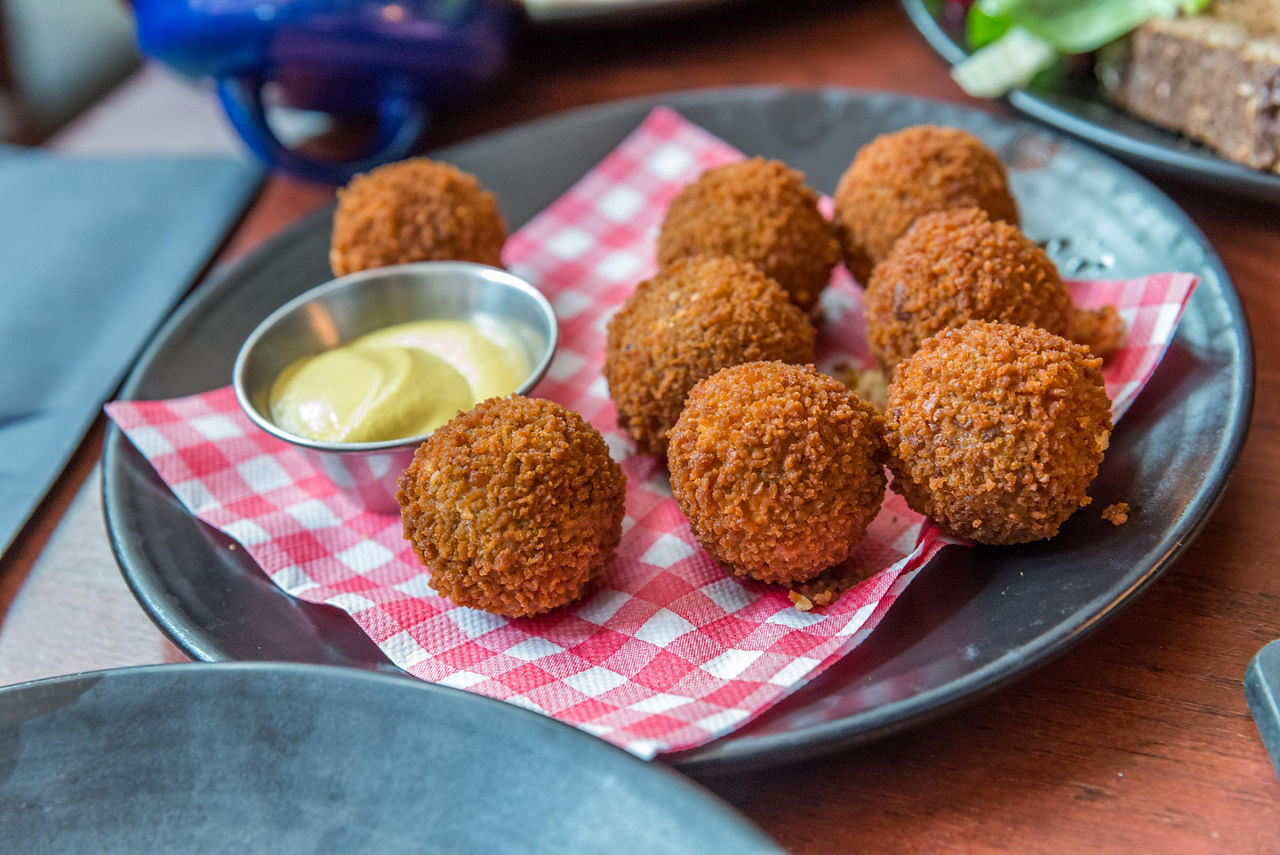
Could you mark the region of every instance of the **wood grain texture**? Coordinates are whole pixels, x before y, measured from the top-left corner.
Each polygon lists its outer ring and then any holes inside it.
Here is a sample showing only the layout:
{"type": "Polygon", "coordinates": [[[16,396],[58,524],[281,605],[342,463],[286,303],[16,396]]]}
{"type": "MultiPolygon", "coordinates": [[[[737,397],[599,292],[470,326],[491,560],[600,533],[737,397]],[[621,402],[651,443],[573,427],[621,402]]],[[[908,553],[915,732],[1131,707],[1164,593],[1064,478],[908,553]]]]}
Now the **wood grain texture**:
{"type": "MultiPolygon", "coordinates": [[[[711,780],[710,784],[792,852],[1280,852],[1280,789],[1247,711],[1240,684],[1247,662],[1265,642],[1280,635],[1280,575],[1270,542],[1280,504],[1280,345],[1268,333],[1280,320],[1280,209],[1235,200],[1163,180],[1158,182],[1188,210],[1219,251],[1240,291],[1256,335],[1258,393],[1252,430],[1235,475],[1208,527],[1171,570],[1135,603],[1077,647],[1012,688],[950,717],[880,743],[780,769],[711,780]]],[[[481,99],[439,114],[428,145],[436,146],[574,106],[680,89],[745,84],[864,87],[930,96],[999,112],[999,106],[965,99],[892,2],[748,3],[670,24],[611,31],[530,34],[522,41],[507,76],[481,99]]],[[[82,453],[23,540],[0,567],[0,679],[142,661],[168,661],[178,655],[150,625],[107,562],[101,530],[88,536],[92,550],[70,550],[63,531],[83,532],[83,497],[67,510],[98,454],[94,445],[82,453]]],[[[278,178],[269,182],[227,251],[236,257],[331,197],[331,190],[278,178]]]]}

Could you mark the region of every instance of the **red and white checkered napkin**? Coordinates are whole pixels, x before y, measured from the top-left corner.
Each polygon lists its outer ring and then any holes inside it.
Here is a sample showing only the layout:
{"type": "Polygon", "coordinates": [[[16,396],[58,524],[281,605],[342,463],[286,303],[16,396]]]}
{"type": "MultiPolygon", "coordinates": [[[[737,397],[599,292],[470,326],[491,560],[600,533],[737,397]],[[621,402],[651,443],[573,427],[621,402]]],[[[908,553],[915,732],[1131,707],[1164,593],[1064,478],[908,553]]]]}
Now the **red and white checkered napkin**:
{"type": "MultiPolygon", "coordinates": [[[[601,431],[629,479],[622,543],[601,587],[579,604],[534,619],[510,620],[453,605],[431,592],[425,571],[402,538],[399,518],[358,511],[289,447],[254,428],[240,412],[229,388],[169,402],[113,402],[107,410],[192,513],[239,541],[280,588],[305,600],[334,605],[348,612],[394,662],[420,678],[502,699],[554,716],[644,756],[696,746],[740,726],[819,673],[866,636],[919,569],[947,541],[892,493],[851,561],[860,568],[879,570],[820,613],[796,611],[783,590],[726,576],[698,546],[672,498],[664,468],[639,455],[620,429],[601,374],[607,318],[653,268],[654,236],[668,201],[703,170],[741,157],[734,149],[667,109],[657,109],[593,171],[508,241],[505,258],[512,271],[536,284],[551,299],[561,323],[561,347],[537,393],[581,412],[601,431]]],[[[1106,378],[1119,410],[1130,402],[1161,358],[1195,278],[1171,273],[1121,282],[1073,283],[1074,294],[1084,304],[1116,303],[1130,328],[1129,345],[1110,360],[1106,378]]],[[[820,366],[868,365],[859,288],[841,271],[821,301],[826,318],[820,342],[820,366]]]]}

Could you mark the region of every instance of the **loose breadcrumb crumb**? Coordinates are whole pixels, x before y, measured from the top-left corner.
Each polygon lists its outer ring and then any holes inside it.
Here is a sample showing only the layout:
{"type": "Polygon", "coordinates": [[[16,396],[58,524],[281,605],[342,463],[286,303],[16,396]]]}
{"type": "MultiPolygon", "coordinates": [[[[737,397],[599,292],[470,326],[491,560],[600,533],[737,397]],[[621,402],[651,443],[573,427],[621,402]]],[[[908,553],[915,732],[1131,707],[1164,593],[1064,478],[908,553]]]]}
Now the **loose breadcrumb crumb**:
{"type": "Polygon", "coordinates": [[[1119,526],[1125,524],[1128,520],[1131,510],[1129,505],[1124,502],[1118,502],[1110,505],[1102,511],[1101,515],[1103,519],[1109,521],[1115,526],[1119,526]]]}
{"type": "Polygon", "coordinates": [[[798,610],[803,612],[807,612],[813,609],[815,604],[807,597],[793,590],[788,591],[788,597],[798,610]]]}
{"type": "Polygon", "coordinates": [[[818,576],[803,583],[793,584],[787,595],[798,610],[806,611],[827,606],[834,602],[845,592],[874,574],[874,569],[869,567],[851,567],[847,564],[826,569],[818,576]]]}

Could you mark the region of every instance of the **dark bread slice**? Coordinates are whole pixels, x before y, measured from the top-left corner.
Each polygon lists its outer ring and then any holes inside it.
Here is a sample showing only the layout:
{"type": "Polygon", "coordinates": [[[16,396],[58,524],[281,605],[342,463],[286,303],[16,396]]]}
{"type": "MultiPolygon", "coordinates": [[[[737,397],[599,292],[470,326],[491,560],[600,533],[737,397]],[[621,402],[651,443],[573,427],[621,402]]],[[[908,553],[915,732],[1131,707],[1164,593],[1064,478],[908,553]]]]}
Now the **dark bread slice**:
{"type": "Polygon", "coordinates": [[[1178,131],[1215,149],[1220,155],[1258,169],[1280,172],[1280,0],[1217,0],[1209,14],[1191,18],[1153,21],[1143,25],[1127,38],[1107,48],[1098,59],[1098,75],[1105,93],[1118,105],[1144,119],[1178,131]]]}

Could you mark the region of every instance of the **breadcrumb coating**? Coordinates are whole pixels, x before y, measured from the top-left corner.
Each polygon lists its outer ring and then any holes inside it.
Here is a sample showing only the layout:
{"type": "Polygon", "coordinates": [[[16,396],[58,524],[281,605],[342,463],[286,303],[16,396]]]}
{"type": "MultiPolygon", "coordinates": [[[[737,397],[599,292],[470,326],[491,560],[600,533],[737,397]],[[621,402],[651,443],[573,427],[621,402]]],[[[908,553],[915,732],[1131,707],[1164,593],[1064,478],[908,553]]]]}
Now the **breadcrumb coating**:
{"type": "Polygon", "coordinates": [[[885,487],[880,416],[838,381],[806,366],[772,362],[755,362],[726,368],[696,385],[670,437],[668,459],[674,496],[702,546],[730,572],[773,583],[799,583],[848,558],[882,504],[885,487]]]}
{"type": "Polygon", "coordinates": [[[886,369],[891,369],[915,352],[925,339],[937,332],[975,320],[1001,321],[1021,325],[1033,325],[1070,338],[1074,311],[1069,291],[1046,253],[1015,226],[993,220],[980,208],[962,208],[922,215],[875,268],[866,287],[865,306],[869,345],[886,369]]]}
{"type": "Polygon", "coordinates": [[[506,239],[506,228],[493,194],[481,187],[475,177],[450,165],[426,158],[416,158],[385,165],[357,176],[339,191],[331,241],[330,264],[336,276],[367,269],[415,261],[458,260],[501,266],[501,251],[506,239]]]}
{"type": "Polygon", "coordinates": [[[1110,505],[1103,510],[1100,516],[1105,520],[1118,527],[1127,523],[1131,509],[1127,503],[1123,502],[1119,502],[1110,505]]]}
{"type": "Polygon", "coordinates": [[[839,246],[831,227],[818,210],[818,195],[804,183],[804,175],[777,161],[755,158],[708,170],[697,180],[684,188],[668,207],[658,240],[658,260],[663,267],[680,258],[703,255],[732,257],[752,264],[779,283],[801,309],[809,310],[817,300],[839,258],[839,246]]]}
{"type": "Polygon", "coordinates": [[[1070,337],[1076,342],[1086,345],[1094,355],[1104,358],[1120,348],[1124,343],[1126,332],[1125,324],[1114,306],[1107,305],[1097,309],[1075,309],[1072,320],[1072,332],[1070,337]]]}
{"type": "Polygon", "coordinates": [[[574,601],[604,572],[620,542],[626,483],[620,467],[611,459],[602,436],[578,414],[548,400],[514,397],[488,399],[435,431],[416,451],[413,461],[401,477],[397,499],[401,507],[404,535],[431,574],[430,586],[456,604],[513,617],[536,615],[574,601]]]}
{"type": "Polygon", "coordinates": [[[1112,420],[1099,359],[1083,347],[1039,328],[973,320],[964,326],[936,334],[899,367],[890,385],[885,434],[894,490],[902,494],[911,508],[930,517],[945,532],[987,544],[1021,543],[1052,537],[1076,509],[1090,503],[1086,490],[1095,477],[1109,442],[1112,420]]]}
{"type": "Polygon", "coordinates": [[[609,321],[604,372],[618,412],[618,423],[632,436],[641,452],[665,456],[668,431],[675,423],[694,384],[723,368],[737,363],[766,360],[808,364],[814,360],[816,332],[802,311],[790,302],[784,289],[749,264],[730,258],[678,259],[655,277],[640,284],[624,306],[609,321]]]}
{"type": "Polygon", "coordinates": [[[936,211],[967,207],[981,207],[994,219],[1018,226],[1018,209],[1009,189],[1006,171],[999,158],[974,135],[956,128],[922,125],[879,136],[861,148],[839,182],[835,195],[834,223],[848,268],[859,282],[866,283],[874,265],[887,256],[895,241],[922,215],[936,211]]]}

